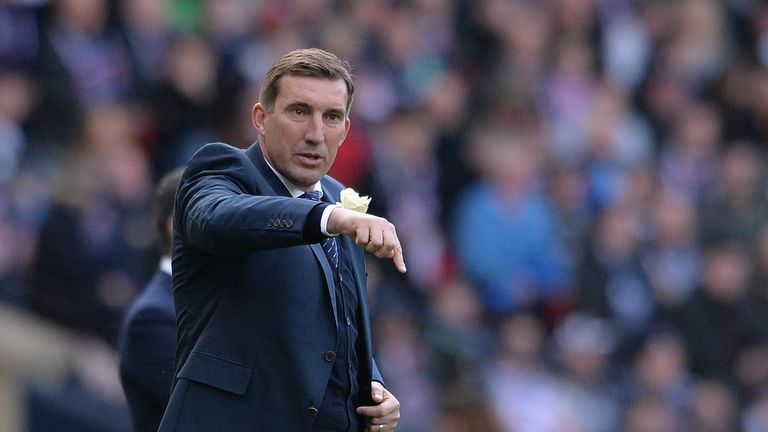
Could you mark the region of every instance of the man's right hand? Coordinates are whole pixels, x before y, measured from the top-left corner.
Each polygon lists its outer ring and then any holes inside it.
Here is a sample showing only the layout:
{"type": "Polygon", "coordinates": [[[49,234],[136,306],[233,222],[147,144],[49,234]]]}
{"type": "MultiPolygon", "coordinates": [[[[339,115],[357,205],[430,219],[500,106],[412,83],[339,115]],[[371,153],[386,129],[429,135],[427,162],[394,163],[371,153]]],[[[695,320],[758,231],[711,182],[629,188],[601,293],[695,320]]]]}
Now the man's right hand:
{"type": "Polygon", "coordinates": [[[396,232],[395,226],[386,219],[337,206],[330,214],[326,228],[329,233],[345,235],[351,237],[358,245],[363,247],[368,252],[373,254],[379,258],[392,258],[396,267],[402,274],[406,272],[402,248],[396,232]]]}

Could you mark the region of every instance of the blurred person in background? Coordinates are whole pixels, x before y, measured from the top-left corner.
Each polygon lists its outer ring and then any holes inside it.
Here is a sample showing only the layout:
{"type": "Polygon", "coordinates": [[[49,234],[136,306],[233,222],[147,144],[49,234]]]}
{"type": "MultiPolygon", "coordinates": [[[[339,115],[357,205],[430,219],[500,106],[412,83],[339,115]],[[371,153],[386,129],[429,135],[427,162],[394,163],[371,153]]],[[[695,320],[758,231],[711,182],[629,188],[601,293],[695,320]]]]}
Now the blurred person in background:
{"type": "Polygon", "coordinates": [[[662,142],[662,149],[658,162],[662,185],[673,193],[690,197],[700,204],[717,181],[719,164],[722,127],[721,115],[717,107],[710,103],[698,101],[683,106],[681,111],[672,114],[673,124],[669,139],[662,142]]]}
{"type": "Polygon", "coordinates": [[[437,186],[440,223],[442,235],[449,229],[456,200],[460,197],[455,192],[461,190],[474,179],[463,147],[467,134],[470,117],[468,113],[470,101],[470,84],[457,68],[447,70],[436,79],[425,96],[425,112],[426,121],[430,123],[434,129],[436,142],[434,155],[438,168],[438,181],[437,186]]]}
{"type": "Polygon", "coordinates": [[[621,430],[627,432],[676,432],[684,430],[685,420],[674,408],[668,405],[661,398],[650,396],[646,396],[633,401],[628,405],[624,413],[621,430]]]}
{"type": "Polygon", "coordinates": [[[0,300],[22,306],[26,301],[25,273],[30,263],[35,239],[35,221],[26,210],[24,200],[35,202],[35,194],[31,191],[26,192],[22,186],[28,177],[22,174],[22,162],[24,153],[29,151],[27,137],[22,124],[27,120],[32,107],[34,86],[29,76],[20,70],[0,67],[0,235],[3,239],[0,243],[0,300]]]}
{"type": "MultiPolygon", "coordinates": [[[[644,117],[631,107],[629,94],[617,86],[604,84],[595,86],[587,105],[578,108],[585,111],[583,123],[583,154],[575,162],[582,164],[588,184],[589,204],[592,211],[596,212],[620,202],[639,207],[643,206],[646,200],[634,201],[637,197],[632,195],[633,187],[638,187],[638,178],[653,151],[650,127],[644,117]]],[[[558,159],[568,159],[567,155],[555,152],[552,156],[558,159]]]]}
{"type": "Polygon", "coordinates": [[[644,400],[656,400],[661,402],[679,418],[684,418],[689,409],[696,380],[696,376],[689,369],[689,358],[685,349],[684,341],[674,328],[659,327],[649,330],[631,354],[631,359],[621,364],[626,366],[618,378],[619,399],[624,408],[631,407],[635,404],[644,400]]]}
{"type": "Polygon", "coordinates": [[[714,380],[700,380],[694,387],[691,402],[688,424],[686,430],[692,432],[729,432],[738,430],[738,402],[730,386],[726,383],[714,380]]]}
{"type": "Polygon", "coordinates": [[[176,317],[172,291],[171,266],[171,256],[173,225],[173,211],[175,196],[182,173],[180,168],[163,176],[156,187],[154,197],[154,218],[159,237],[160,250],[162,254],[157,271],[125,314],[120,332],[120,337],[118,346],[120,359],[120,378],[132,416],[135,431],[155,432],[158,428],[169,399],[174,377],[174,356],[176,344],[176,317]]]}
{"type": "Polygon", "coordinates": [[[6,69],[0,66],[0,190],[5,191],[7,187],[15,177],[22,158],[23,153],[27,150],[27,137],[22,124],[27,120],[33,105],[33,99],[34,85],[27,74],[20,70],[6,69]]]}
{"type": "Polygon", "coordinates": [[[768,226],[768,200],[765,189],[766,174],[765,167],[766,159],[754,144],[743,142],[730,144],[723,152],[717,180],[704,201],[700,210],[701,217],[699,229],[703,241],[725,237],[740,241],[751,248],[756,246],[761,230],[768,226]]]}
{"type": "Polygon", "coordinates": [[[509,430],[504,429],[481,391],[474,387],[466,388],[459,386],[455,387],[449,386],[444,391],[443,401],[437,415],[438,419],[434,430],[442,432],[504,432],[509,430]]]}
{"type": "Polygon", "coordinates": [[[505,318],[499,326],[497,349],[487,369],[485,385],[488,390],[490,403],[505,432],[558,432],[564,430],[578,432],[584,431],[585,425],[578,416],[573,406],[569,405],[561,384],[543,360],[543,351],[546,333],[542,321],[534,315],[524,312],[518,312],[505,318]]]}
{"type": "Polygon", "coordinates": [[[394,113],[374,139],[374,164],[371,168],[376,195],[381,197],[382,205],[398,228],[398,232],[405,248],[413,251],[409,256],[409,276],[416,286],[427,290],[434,289],[442,277],[445,252],[445,242],[440,230],[437,185],[440,174],[434,155],[436,141],[434,129],[419,112],[401,110],[394,113]]]}
{"type": "Polygon", "coordinates": [[[458,201],[453,223],[454,245],[460,267],[470,281],[480,290],[486,312],[493,315],[500,315],[557,302],[566,294],[569,260],[562,239],[558,238],[557,219],[547,196],[542,190],[540,153],[537,147],[537,134],[531,130],[516,130],[497,124],[477,124],[471,140],[473,159],[480,172],[480,179],[465,189],[458,201]]]}
{"type": "Polygon", "coordinates": [[[42,88],[39,109],[35,114],[34,135],[36,140],[56,146],[69,146],[80,135],[87,112],[96,106],[119,102],[131,94],[134,82],[134,74],[126,45],[116,28],[109,21],[110,3],[106,0],[62,0],[50,3],[50,21],[42,32],[43,38],[37,63],[37,77],[42,88]]]}
{"type": "Polygon", "coordinates": [[[68,327],[101,337],[113,346],[116,342],[120,319],[152,272],[157,255],[151,246],[156,234],[152,228],[148,195],[151,188],[151,174],[148,159],[138,146],[132,125],[131,112],[121,105],[106,105],[88,111],[84,135],[60,174],[57,191],[41,230],[30,281],[29,306],[32,311],[68,327]]]}
{"type": "Polygon", "coordinates": [[[48,0],[27,1],[3,0],[0,4],[0,26],[3,30],[0,40],[0,66],[8,66],[29,71],[34,67],[39,53],[40,43],[40,28],[37,18],[37,14],[40,8],[46,4],[48,0]]]}
{"type": "Polygon", "coordinates": [[[155,145],[153,159],[155,172],[162,173],[184,164],[205,143],[214,141],[218,135],[216,127],[220,112],[217,114],[219,90],[217,79],[217,70],[219,58],[208,40],[200,36],[188,35],[179,38],[172,43],[169,56],[166,60],[164,72],[160,78],[158,90],[151,101],[152,118],[154,122],[155,145]]]}
{"type": "Polygon", "coordinates": [[[737,362],[747,349],[766,343],[768,331],[765,312],[755,298],[751,286],[754,264],[749,248],[738,240],[722,238],[708,242],[705,246],[699,285],[693,296],[673,311],[673,319],[684,338],[692,370],[703,378],[716,378],[734,386],[737,382],[736,371],[737,362]]]}
{"type": "Polygon", "coordinates": [[[487,327],[482,303],[477,290],[466,281],[457,276],[445,282],[431,293],[429,309],[431,313],[426,325],[424,342],[430,348],[430,373],[441,387],[454,385],[458,386],[477,387],[482,380],[482,368],[476,367],[487,362],[487,353],[491,351],[494,343],[493,332],[487,327]]]}
{"type": "Polygon", "coordinates": [[[641,261],[655,298],[661,310],[667,310],[681,304],[692,294],[697,286],[701,262],[701,252],[699,247],[698,214],[694,205],[690,198],[662,190],[657,192],[650,202],[649,229],[648,242],[643,249],[641,261]]]}
{"type": "Polygon", "coordinates": [[[172,52],[173,43],[179,36],[171,21],[171,0],[125,0],[120,3],[119,15],[121,19],[119,24],[120,32],[126,46],[128,55],[131,61],[135,82],[133,97],[142,100],[150,98],[157,89],[165,70],[166,59],[172,52]]]}
{"type": "Polygon", "coordinates": [[[664,68],[690,82],[703,94],[702,90],[712,83],[724,69],[727,62],[729,45],[731,41],[731,33],[728,25],[726,11],[724,3],[716,0],[682,0],[671,3],[674,23],[663,43],[664,45],[659,59],[664,68]]]}
{"type": "Polygon", "coordinates": [[[615,372],[611,366],[611,360],[616,340],[610,321],[586,314],[574,313],[564,319],[554,331],[554,354],[558,367],[558,379],[562,381],[562,390],[568,405],[571,406],[585,432],[606,432],[618,430],[620,418],[620,405],[617,399],[617,389],[615,383],[615,372]]]}
{"type": "Polygon", "coordinates": [[[640,217],[633,207],[625,204],[617,204],[604,210],[596,217],[577,280],[574,298],[574,307],[578,310],[611,320],[616,326],[619,350],[623,350],[625,345],[643,333],[649,326],[656,311],[656,303],[640,259],[641,243],[640,217]]]}
{"type": "Polygon", "coordinates": [[[756,242],[755,280],[754,283],[755,293],[764,310],[768,310],[768,226],[762,228],[756,242]]]}
{"type": "Polygon", "coordinates": [[[434,430],[437,395],[440,389],[429,379],[429,364],[430,360],[428,348],[422,341],[423,337],[417,318],[417,313],[404,306],[399,306],[377,316],[377,359],[381,364],[382,373],[387,377],[387,386],[394,393],[399,395],[401,419],[398,423],[397,430],[401,432],[416,432],[434,430]]]}
{"type": "Polygon", "coordinates": [[[761,394],[754,398],[742,411],[740,422],[744,432],[762,432],[768,428],[768,395],[764,390],[761,394]]]}
{"type": "Polygon", "coordinates": [[[627,90],[636,90],[647,72],[652,53],[651,38],[649,30],[642,21],[642,9],[651,2],[640,3],[627,1],[614,1],[612,2],[601,2],[597,4],[601,26],[600,55],[603,59],[604,75],[608,81],[627,90]]]}

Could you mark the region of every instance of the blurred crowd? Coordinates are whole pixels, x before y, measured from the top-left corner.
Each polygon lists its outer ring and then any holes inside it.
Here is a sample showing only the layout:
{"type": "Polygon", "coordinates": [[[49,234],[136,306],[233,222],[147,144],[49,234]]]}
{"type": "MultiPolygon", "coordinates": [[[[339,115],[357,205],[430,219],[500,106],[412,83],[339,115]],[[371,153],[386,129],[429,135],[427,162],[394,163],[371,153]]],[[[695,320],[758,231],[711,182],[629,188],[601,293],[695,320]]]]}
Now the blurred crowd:
{"type": "Polygon", "coordinates": [[[158,257],[150,203],[152,185],[161,175],[183,164],[203,143],[220,140],[245,149],[255,138],[249,115],[263,75],[277,56],[298,47],[319,46],[349,61],[357,83],[350,131],[331,174],[373,199],[370,212],[388,217],[398,228],[410,272],[401,277],[388,261],[369,260],[369,277],[378,365],[402,405],[400,431],[485,432],[711,432],[768,431],[768,4],[753,0],[0,0],[0,300],[113,346],[122,314],[155,269],[158,257]]]}

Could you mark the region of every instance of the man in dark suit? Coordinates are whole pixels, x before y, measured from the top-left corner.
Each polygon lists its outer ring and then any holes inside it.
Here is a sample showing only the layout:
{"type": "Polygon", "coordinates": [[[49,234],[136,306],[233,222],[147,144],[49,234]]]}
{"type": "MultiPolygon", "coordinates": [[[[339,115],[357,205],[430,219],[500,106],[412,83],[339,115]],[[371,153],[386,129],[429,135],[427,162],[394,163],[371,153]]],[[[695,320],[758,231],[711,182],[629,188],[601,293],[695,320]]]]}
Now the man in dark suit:
{"type": "Polygon", "coordinates": [[[326,175],[349,128],[349,113],[354,87],[346,64],[332,54],[316,49],[292,51],[278,59],[264,78],[259,101],[251,111],[259,142],[245,151],[220,143],[205,145],[190,161],[179,185],[174,218],[173,282],[178,328],[176,359],[176,382],[159,431],[257,431],[261,432],[324,431],[394,431],[399,418],[399,401],[385,388],[372,354],[364,251],[392,260],[400,272],[406,271],[401,247],[393,225],[385,219],[337,206],[343,186],[326,175]]]}
{"type": "Polygon", "coordinates": [[[125,315],[119,338],[120,377],[130,410],[135,430],[139,431],[155,432],[159,425],[169,398],[173,381],[174,357],[176,342],[176,334],[175,311],[173,302],[171,272],[171,255],[172,215],[175,195],[181,176],[181,170],[175,170],[165,175],[159,182],[155,192],[155,218],[162,248],[162,256],[158,270],[125,315]]]}

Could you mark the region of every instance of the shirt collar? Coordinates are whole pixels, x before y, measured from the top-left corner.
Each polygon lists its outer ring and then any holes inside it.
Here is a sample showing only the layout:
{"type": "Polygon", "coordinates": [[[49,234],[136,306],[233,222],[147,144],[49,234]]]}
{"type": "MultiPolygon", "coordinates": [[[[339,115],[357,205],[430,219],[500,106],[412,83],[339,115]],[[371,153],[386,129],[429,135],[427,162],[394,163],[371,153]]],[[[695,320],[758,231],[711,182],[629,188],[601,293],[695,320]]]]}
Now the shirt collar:
{"type": "MultiPolygon", "coordinates": [[[[283,184],[294,198],[298,198],[306,192],[298,188],[291,182],[274,168],[265,157],[265,161],[269,167],[283,184]]],[[[322,198],[323,192],[320,182],[316,182],[312,189],[320,193],[320,197],[322,198]]]]}
{"type": "Polygon", "coordinates": [[[173,274],[172,273],[172,261],[170,256],[162,256],[160,260],[159,266],[159,270],[169,275],[173,274]]]}

